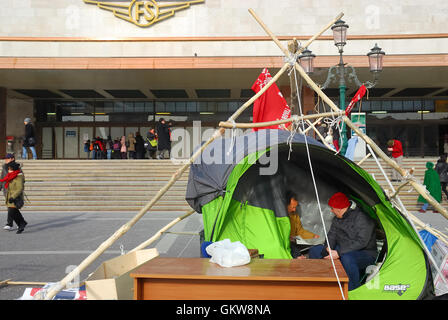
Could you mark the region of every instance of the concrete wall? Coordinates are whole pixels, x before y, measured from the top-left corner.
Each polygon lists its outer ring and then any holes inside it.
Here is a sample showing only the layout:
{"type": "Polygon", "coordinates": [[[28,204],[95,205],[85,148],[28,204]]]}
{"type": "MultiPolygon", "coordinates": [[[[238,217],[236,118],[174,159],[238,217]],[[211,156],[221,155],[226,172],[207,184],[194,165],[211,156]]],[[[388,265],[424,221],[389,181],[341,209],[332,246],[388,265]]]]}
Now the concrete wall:
{"type": "MultiPolygon", "coordinates": [[[[118,18],[111,12],[80,0],[60,0],[56,1],[28,0],[14,1],[0,0],[0,37],[80,37],[94,39],[190,37],[242,37],[265,36],[264,32],[248,12],[248,8],[253,8],[258,15],[276,35],[287,36],[298,36],[313,35],[340,12],[345,12],[344,20],[350,25],[348,35],[428,34],[446,33],[446,18],[448,14],[448,0],[427,0],[380,1],[324,0],[207,0],[203,3],[193,5],[188,9],[176,12],[174,16],[146,28],[142,28],[118,18]]],[[[44,57],[111,56],[193,56],[196,52],[199,56],[274,55],[282,55],[273,43],[254,41],[211,41],[173,42],[169,41],[131,42],[58,42],[0,41],[0,56],[40,56],[44,57]]],[[[379,45],[387,49],[387,54],[404,54],[447,53],[448,43],[446,38],[438,39],[386,40],[380,41],[379,45]]],[[[354,40],[346,48],[348,54],[365,54],[374,44],[373,40],[354,40]]],[[[322,55],[334,55],[336,50],[324,41],[314,43],[312,49],[322,55]]],[[[331,35],[331,31],[327,31],[324,35],[331,35]]]]}
{"type": "MultiPolygon", "coordinates": [[[[146,28],[139,28],[114,16],[112,12],[103,10],[92,4],[87,4],[82,0],[59,0],[55,1],[33,0],[23,0],[17,1],[1,0],[0,23],[1,36],[48,37],[155,37],[190,36],[254,36],[263,34],[255,21],[247,11],[251,7],[277,35],[307,35],[318,31],[320,27],[340,12],[345,12],[344,19],[351,25],[350,34],[363,34],[446,33],[446,17],[448,13],[448,2],[444,0],[403,0],[399,1],[381,0],[376,1],[364,0],[355,1],[347,0],[207,0],[203,3],[193,5],[188,9],[176,12],[174,17],[146,28]]],[[[159,5],[168,2],[159,0],[159,5]]]]}

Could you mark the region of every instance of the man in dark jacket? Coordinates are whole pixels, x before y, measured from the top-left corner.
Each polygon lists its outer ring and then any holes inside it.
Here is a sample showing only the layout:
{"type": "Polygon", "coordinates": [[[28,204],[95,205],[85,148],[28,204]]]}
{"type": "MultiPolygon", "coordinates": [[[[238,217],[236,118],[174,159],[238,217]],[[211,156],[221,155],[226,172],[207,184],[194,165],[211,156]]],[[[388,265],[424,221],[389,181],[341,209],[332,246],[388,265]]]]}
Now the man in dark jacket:
{"type": "Polygon", "coordinates": [[[157,123],[156,130],[158,138],[158,146],[157,144],[158,149],[159,155],[158,154],[159,159],[169,159],[170,155],[171,144],[170,135],[170,127],[163,118],[160,118],[159,122],[157,123]]]}
{"type": "Polygon", "coordinates": [[[368,266],[374,264],[377,256],[376,236],[375,229],[376,225],[375,221],[357,207],[351,210],[351,203],[345,194],[338,192],[333,195],[329,200],[328,204],[332,212],[335,216],[327,236],[329,245],[319,245],[311,248],[309,254],[309,258],[314,259],[318,259],[322,258],[329,259],[340,259],[341,263],[349,278],[349,290],[353,290],[360,286],[360,272],[368,266]]]}
{"type": "Polygon", "coordinates": [[[135,139],[136,143],[135,141],[136,158],[139,159],[144,159],[145,157],[146,150],[145,150],[143,137],[141,136],[140,132],[136,132],[135,139]]]}

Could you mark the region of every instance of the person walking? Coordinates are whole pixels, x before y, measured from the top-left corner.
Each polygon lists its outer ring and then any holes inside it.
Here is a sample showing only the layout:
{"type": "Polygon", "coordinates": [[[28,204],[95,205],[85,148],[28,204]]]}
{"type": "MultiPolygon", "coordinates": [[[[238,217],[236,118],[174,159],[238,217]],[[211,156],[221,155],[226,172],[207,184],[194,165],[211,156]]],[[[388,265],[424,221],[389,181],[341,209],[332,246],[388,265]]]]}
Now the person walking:
{"type": "Polygon", "coordinates": [[[446,154],[442,154],[436,164],[435,170],[436,170],[439,175],[440,182],[442,191],[445,195],[448,202],[448,193],[447,189],[448,177],[448,163],[446,162],[447,158],[446,154]]]}
{"type": "Polygon", "coordinates": [[[170,130],[169,126],[164,119],[165,118],[160,118],[159,122],[157,124],[156,130],[158,138],[158,158],[161,159],[169,159],[170,155],[170,149],[171,145],[170,136],[170,130]]]}
{"type": "MultiPolygon", "coordinates": [[[[441,203],[441,187],[439,175],[435,169],[434,171],[434,164],[431,162],[427,162],[426,165],[427,170],[425,172],[424,179],[423,183],[430,194],[437,202],[441,203]]],[[[420,194],[417,201],[418,202],[423,204],[419,212],[425,213],[429,205],[426,199],[420,194]]],[[[437,213],[437,210],[433,210],[433,212],[437,213]]]]}
{"type": "MultiPolygon", "coordinates": [[[[403,156],[403,151],[401,142],[398,140],[392,139],[387,142],[388,149],[387,149],[391,154],[392,159],[401,167],[402,166],[403,156]]],[[[395,169],[391,168],[391,181],[394,181],[401,182],[401,176],[395,169]]]]}
{"type": "Polygon", "coordinates": [[[144,159],[146,150],[145,150],[143,137],[141,136],[140,132],[136,132],[135,141],[137,142],[135,143],[136,157],[138,159],[144,159]]]}
{"type": "Polygon", "coordinates": [[[128,158],[131,159],[136,159],[136,140],[134,137],[133,133],[129,133],[127,139],[126,143],[128,154],[128,158]]]}
{"type": "Polygon", "coordinates": [[[28,148],[32,151],[33,159],[36,160],[37,159],[37,155],[35,147],[36,142],[34,128],[29,117],[24,119],[25,129],[25,134],[23,139],[22,148],[22,158],[24,159],[28,159],[28,152],[27,148],[28,148]]]}
{"type": "MultiPolygon", "coordinates": [[[[23,196],[24,186],[24,179],[22,171],[20,170],[20,166],[16,161],[8,163],[8,174],[2,179],[0,181],[5,183],[5,189],[7,189],[7,195],[6,193],[5,203],[8,209],[8,221],[11,220],[17,224],[18,228],[17,235],[23,232],[25,227],[27,224],[20,211],[23,206],[24,202],[23,196]]],[[[12,222],[10,227],[10,231],[12,228],[12,222]]]]}

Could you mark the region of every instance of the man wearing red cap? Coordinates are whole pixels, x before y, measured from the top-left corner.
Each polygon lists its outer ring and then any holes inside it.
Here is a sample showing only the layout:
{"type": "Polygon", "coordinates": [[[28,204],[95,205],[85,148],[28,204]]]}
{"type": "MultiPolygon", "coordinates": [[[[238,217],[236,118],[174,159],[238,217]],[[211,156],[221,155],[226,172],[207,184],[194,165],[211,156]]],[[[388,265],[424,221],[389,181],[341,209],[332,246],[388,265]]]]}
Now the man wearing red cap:
{"type": "Polygon", "coordinates": [[[319,259],[323,258],[328,259],[340,259],[343,266],[349,278],[349,290],[353,290],[360,286],[360,272],[368,266],[374,264],[377,256],[376,237],[375,229],[376,225],[375,221],[357,207],[351,209],[351,203],[345,193],[337,192],[329,199],[328,204],[332,212],[335,216],[327,235],[328,239],[328,244],[320,245],[312,247],[309,252],[309,258],[314,259],[319,259]]]}

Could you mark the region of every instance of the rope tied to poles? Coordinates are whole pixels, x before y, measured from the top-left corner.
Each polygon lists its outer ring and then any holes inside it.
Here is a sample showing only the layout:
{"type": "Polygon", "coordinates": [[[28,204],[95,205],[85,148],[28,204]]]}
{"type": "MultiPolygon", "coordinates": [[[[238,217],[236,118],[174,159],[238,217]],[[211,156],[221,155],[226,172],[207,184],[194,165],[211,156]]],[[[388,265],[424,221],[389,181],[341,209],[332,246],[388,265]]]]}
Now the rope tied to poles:
{"type": "MultiPolygon", "coordinates": [[[[309,147],[307,139],[307,135],[305,133],[304,137],[310,171],[316,197],[316,199],[320,215],[323,227],[328,248],[331,253],[331,249],[328,237],[320,201],[318,190],[311,159],[309,147]]],[[[335,265],[333,255],[329,254],[333,269],[337,280],[341,295],[343,300],[346,300],[340,279],[339,278],[337,270],[335,265]]],[[[295,75],[295,81],[296,89],[298,93],[297,100],[298,98],[298,103],[300,114],[303,118],[303,111],[300,97],[300,93],[298,89],[298,86],[296,69],[294,69],[295,75]]],[[[302,130],[305,130],[304,125],[305,127],[305,122],[302,117],[302,130]]],[[[292,137],[290,143],[290,149],[292,145],[292,137]]],[[[288,159],[289,161],[289,156],[288,159]]]]}
{"type": "Polygon", "coordinates": [[[229,149],[227,152],[227,155],[228,157],[233,148],[235,144],[236,136],[236,124],[235,120],[231,119],[228,121],[232,124],[231,135],[231,141],[229,149]]]}

